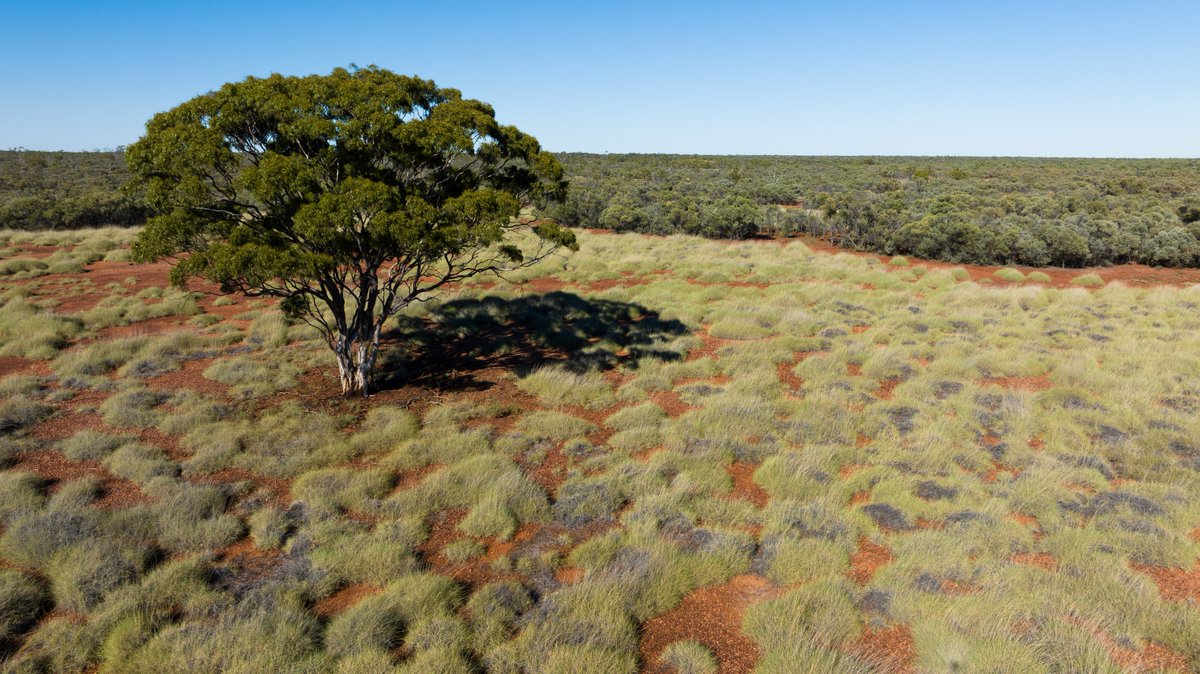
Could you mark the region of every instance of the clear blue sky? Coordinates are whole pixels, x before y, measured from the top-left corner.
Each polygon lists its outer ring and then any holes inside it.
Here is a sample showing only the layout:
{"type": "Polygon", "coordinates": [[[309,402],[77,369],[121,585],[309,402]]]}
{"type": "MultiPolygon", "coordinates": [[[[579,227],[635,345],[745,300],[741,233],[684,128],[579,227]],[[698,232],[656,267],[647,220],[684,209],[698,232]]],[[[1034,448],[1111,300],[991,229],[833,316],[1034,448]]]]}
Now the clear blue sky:
{"type": "Polygon", "coordinates": [[[501,120],[518,125],[555,151],[753,154],[947,154],[1073,156],[1200,156],[1200,1],[854,1],[814,3],[636,2],[506,3],[499,2],[359,3],[350,10],[328,2],[75,2],[4,0],[0,8],[0,148],[87,149],[127,144],[137,139],[151,114],[246,75],[326,73],[336,66],[371,64],[432,79],[494,105],[501,120]]]}

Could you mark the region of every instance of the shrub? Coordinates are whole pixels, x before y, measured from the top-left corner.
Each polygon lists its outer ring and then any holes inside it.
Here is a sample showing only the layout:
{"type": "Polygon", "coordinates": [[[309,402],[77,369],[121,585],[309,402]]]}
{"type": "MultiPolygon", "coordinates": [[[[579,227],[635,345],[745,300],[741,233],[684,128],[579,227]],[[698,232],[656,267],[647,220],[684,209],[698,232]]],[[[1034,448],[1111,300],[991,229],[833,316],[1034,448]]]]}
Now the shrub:
{"type": "Polygon", "coordinates": [[[328,468],[305,473],[293,483],[291,492],[295,499],[317,508],[337,512],[349,510],[369,511],[375,509],[370,503],[377,502],[391,490],[393,482],[392,475],[382,470],[337,468],[328,468]]]}
{"type": "Polygon", "coordinates": [[[102,460],[123,444],[129,440],[128,436],[117,436],[88,429],[80,431],[58,443],[58,449],[73,461],[95,461],[102,460]]]}
{"type": "Polygon", "coordinates": [[[131,388],[110,396],[100,407],[105,423],[117,428],[146,428],[154,426],[162,417],[163,411],[155,409],[170,398],[170,394],[144,388],[131,388]]]}
{"type": "Polygon", "coordinates": [[[1105,286],[1104,280],[1098,275],[1093,273],[1088,273],[1073,278],[1071,281],[1073,285],[1089,287],[1105,286]]]}
{"type": "Polygon", "coordinates": [[[1033,271],[1027,274],[1028,280],[1039,283],[1050,283],[1053,278],[1044,272],[1038,271],[1033,271]]]}
{"type": "Polygon", "coordinates": [[[42,569],[47,568],[53,558],[60,552],[76,545],[93,543],[101,538],[98,511],[82,510],[54,510],[29,514],[13,522],[5,531],[0,541],[0,554],[21,566],[42,569]]]}
{"type": "Polygon", "coordinates": [[[157,447],[138,442],[134,442],[122,446],[104,459],[104,466],[117,476],[145,485],[157,477],[173,477],[179,474],[179,466],[168,459],[165,453],[157,447]]]}
{"type": "Polygon", "coordinates": [[[659,657],[659,662],[668,667],[677,674],[717,674],[717,662],[712,652],[700,642],[688,640],[671,643],[664,649],[659,657]]]}
{"type": "Polygon", "coordinates": [[[39,510],[44,506],[46,498],[43,492],[44,481],[34,473],[13,471],[0,472],[0,522],[5,524],[15,517],[33,513],[39,510]]]}
{"type": "Polygon", "coordinates": [[[994,276],[1008,282],[1015,283],[1022,283],[1026,280],[1026,276],[1018,270],[1010,268],[1004,268],[994,272],[994,276]]]}
{"type": "Polygon", "coordinates": [[[0,569],[0,650],[11,640],[35,624],[42,613],[51,605],[50,596],[42,585],[34,579],[22,573],[7,569],[0,569]]]}
{"type": "Polygon", "coordinates": [[[892,266],[901,267],[908,267],[910,264],[909,260],[903,256],[895,256],[890,259],[888,264],[892,266]]]}
{"type": "Polygon", "coordinates": [[[560,440],[585,435],[597,429],[593,424],[581,418],[566,414],[552,411],[535,411],[522,416],[515,426],[517,430],[535,439],[545,439],[560,440]]]}
{"type": "Polygon", "coordinates": [[[615,403],[615,397],[609,384],[602,374],[594,371],[582,374],[575,373],[563,368],[554,366],[547,366],[536,369],[517,382],[520,388],[536,396],[545,404],[551,406],[575,405],[590,409],[602,409],[615,403]]]}
{"type": "Polygon", "coordinates": [[[139,546],[122,543],[106,542],[98,546],[89,544],[85,547],[73,547],[59,553],[48,570],[57,605],[68,610],[87,614],[97,607],[108,593],[120,586],[137,580],[149,559],[149,551],[139,546]]]}
{"type": "Polygon", "coordinates": [[[32,400],[22,395],[17,395],[0,404],[0,433],[9,434],[19,431],[37,423],[54,412],[54,407],[41,402],[32,400]]]}
{"type": "Polygon", "coordinates": [[[374,650],[388,651],[404,643],[406,626],[421,620],[429,620],[440,617],[451,617],[451,612],[460,601],[458,587],[451,579],[431,574],[412,574],[390,584],[382,593],[364,599],[334,619],[326,630],[325,643],[327,652],[337,657],[343,657],[374,650]]]}

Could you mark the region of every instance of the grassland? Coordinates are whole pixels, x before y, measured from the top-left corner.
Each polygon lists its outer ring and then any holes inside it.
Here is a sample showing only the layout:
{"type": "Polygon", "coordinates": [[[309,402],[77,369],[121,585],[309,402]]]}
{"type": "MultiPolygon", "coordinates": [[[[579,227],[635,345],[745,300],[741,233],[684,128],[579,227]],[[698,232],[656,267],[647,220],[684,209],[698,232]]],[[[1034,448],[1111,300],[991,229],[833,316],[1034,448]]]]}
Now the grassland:
{"type": "Polygon", "coordinates": [[[131,230],[0,235],[0,467],[0,655],[3,671],[472,672],[1044,672],[1195,671],[1200,660],[1200,287],[1106,283],[1109,273],[982,269],[816,251],[799,242],[724,243],[693,238],[580,233],[581,250],[506,280],[477,279],[399,317],[389,331],[381,392],[364,401],[341,399],[325,348],[303,326],[289,325],[269,302],[166,289],[166,266],[124,263],[131,230]]]}

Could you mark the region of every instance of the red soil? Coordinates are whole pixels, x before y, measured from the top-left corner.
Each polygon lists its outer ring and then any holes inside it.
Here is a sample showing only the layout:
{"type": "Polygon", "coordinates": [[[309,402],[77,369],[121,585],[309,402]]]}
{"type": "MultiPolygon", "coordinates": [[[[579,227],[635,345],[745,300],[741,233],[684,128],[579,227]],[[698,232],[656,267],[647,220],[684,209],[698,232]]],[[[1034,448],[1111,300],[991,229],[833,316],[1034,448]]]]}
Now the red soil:
{"type": "Polygon", "coordinates": [[[1105,649],[1112,660],[1125,671],[1139,673],[1168,671],[1193,672],[1187,657],[1172,651],[1160,644],[1147,641],[1143,650],[1135,650],[1121,645],[1099,625],[1091,621],[1068,617],[1066,621],[1081,627],[1090,632],[1105,649]]]}
{"type": "Polygon", "coordinates": [[[1110,657],[1120,666],[1127,671],[1134,672],[1193,672],[1189,659],[1184,655],[1174,652],[1162,645],[1152,642],[1147,642],[1145,648],[1140,651],[1130,649],[1114,644],[1108,649],[1110,657]]]}
{"type": "Polygon", "coordinates": [[[664,390],[662,391],[649,391],[647,394],[652,401],[661,407],[668,417],[673,418],[678,417],[687,412],[698,408],[685,403],[677,392],[673,390],[664,390]]]}
{"type": "Polygon", "coordinates": [[[864,536],[859,538],[857,551],[851,555],[850,567],[847,573],[848,578],[860,586],[868,584],[880,568],[891,562],[894,558],[889,548],[874,542],[864,536]]]}
{"type": "Polygon", "coordinates": [[[1022,473],[1020,469],[1004,465],[998,462],[993,462],[993,467],[981,478],[985,482],[994,482],[1000,474],[1007,473],[1014,479],[1022,473]]]}
{"type": "Polygon", "coordinates": [[[1162,597],[1168,601],[1200,603],[1200,560],[1189,570],[1170,567],[1159,567],[1131,562],[1130,566],[1135,570],[1150,576],[1157,586],[1162,597]]]}
{"type": "Polygon", "coordinates": [[[407,490],[415,486],[424,480],[424,478],[444,467],[444,464],[435,463],[419,468],[401,472],[397,476],[396,485],[393,493],[407,490]]]}
{"type": "Polygon", "coordinates": [[[702,343],[699,347],[695,348],[688,352],[686,360],[692,361],[707,357],[712,358],[715,360],[720,359],[716,352],[731,341],[711,336],[707,331],[710,326],[704,325],[701,332],[696,333],[696,337],[700,339],[702,343]]]}
{"type": "Polygon", "coordinates": [[[676,608],[652,619],[643,625],[640,652],[647,672],[667,672],[658,660],[662,650],[672,643],[683,640],[697,641],[712,650],[718,661],[718,671],[722,674],[745,674],[751,672],[760,654],[757,644],[741,632],[741,624],[744,611],[750,605],[777,597],[783,592],[759,575],[740,575],[723,584],[699,589],[684,598],[676,608]]]}
{"type": "Polygon", "coordinates": [[[753,475],[759,465],[740,461],[735,461],[725,468],[733,482],[732,491],[728,494],[729,498],[748,501],[760,509],[766,506],[770,499],[770,494],[753,480],[753,475]]]}
{"type": "Polygon", "coordinates": [[[1034,516],[1023,513],[1014,512],[1009,514],[1008,518],[1031,529],[1035,540],[1039,540],[1045,536],[1045,532],[1041,529],[1040,522],[1034,516]]]}
{"type": "Polygon", "coordinates": [[[1046,390],[1052,388],[1053,384],[1046,375],[1036,375],[1038,376],[1018,377],[1006,377],[984,378],[979,381],[980,386],[993,385],[1008,389],[1035,392],[1046,390]]]}
{"type": "Polygon", "coordinates": [[[28,371],[32,370],[40,361],[14,356],[0,356],[0,378],[18,374],[31,374],[28,371]]]}
{"type": "Polygon", "coordinates": [[[56,491],[63,483],[87,476],[95,476],[102,480],[100,497],[92,504],[96,507],[107,510],[116,510],[151,501],[151,499],[140,491],[136,483],[113,475],[99,463],[95,461],[74,462],[70,460],[59,452],[51,450],[21,452],[18,462],[8,470],[30,472],[50,482],[50,491],[56,491]]]}
{"type": "Polygon", "coordinates": [[[570,585],[579,582],[586,574],[586,569],[581,567],[565,566],[556,570],[554,574],[555,580],[564,585],[570,585]]]}
{"type": "Polygon", "coordinates": [[[360,583],[347,586],[324,598],[315,603],[312,610],[317,615],[326,618],[335,616],[347,610],[365,598],[377,594],[382,591],[381,587],[373,585],[360,583]]]}
{"type": "Polygon", "coordinates": [[[569,459],[562,451],[562,442],[558,442],[548,451],[542,462],[527,469],[529,478],[544,489],[549,494],[554,495],[567,477],[569,465],[569,459]]]}
{"type": "Polygon", "coordinates": [[[851,376],[862,376],[862,368],[860,364],[851,363],[847,363],[846,367],[847,369],[847,373],[851,376]]]}
{"type": "Polygon", "coordinates": [[[561,290],[567,286],[567,283],[555,277],[539,277],[541,278],[532,279],[519,284],[521,288],[536,293],[540,293],[544,294],[561,290]]]}
{"type": "Polygon", "coordinates": [[[796,375],[793,371],[796,365],[806,359],[811,354],[807,352],[796,353],[791,362],[785,362],[777,364],[777,375],[788,391],[788,395],[794,395],[794,393],[803,389],[804,383],[804,379],[796,375]]]}
{"type": "Polygon", "coordinates": [[[874,666],[883,672],[894,674],[903,674],[914,672],[918,654],[915,646],[910,626],[898,624],[879,629],[865,628],[859,638],[847,649],[850,653],[874,666]]]}
{"type": "Polygon", "coordinates": [[[230,468],[213,473],[191,477],[191,481],[203,484],[230,484],[240,482],[251,482],[259,489],[272,493],[270,504],[279,507],[285,507],[292,502],[291,493],[291,480],[278,478],[270,478],[239,468],[230,468]]]}
{"type": "Polygon", "coordinates": [[[638,276],[634,275],[630,272],[623,272],[623,277],[619,279],[606,279],[594,281],[583,287],[586,292],[601,292],[616,287],[629,287],[648,284],[652,282],[653,279],[642,276],[638,276]]]}
{"type": "Polygon", "coordinates": [[[169,332],[176,333],[198,333],[199,331],[186,325],[187,317],[170,315],[151,318],[137,322],[105,328],[99,331],[97,335],[97,340],[106,340],[122,338],[157,335],[169,332]]]}
{"type": "Polygon", "coordinates": [[[873,326],[862,324],[858,325],[854,325],[851,329],[853,334],[860,334],[870,329],[873,326]]]}
{"type": "MultiPolygon", "coordinates": [[[[507,548],[504,544],[490,546],[484,555],[462,562],[454,562],[448,559],[442,554],[442,550],[451,543],[467,538],[457,527],[467,513],[466,509],[457,508],[447,510],[433,516],[429,536],[418,548],[434,572],[451,577],[461,583],[473,586],[499,580],[519,577],[516,573],[497,571],[490,564],[513,548],[510,544],[507,548]]],[[[518,537],[525,531],[524,536],[531,538],[532,534],[528,529],[518,530],[518,537]]]]}
{"type": "Polygon", "coordinates": [[[896,386],[900,383],[899,379],[892,378],[881,381],[879,389],[874,394],[876,397],[882,400],[891,400],[893,397],[893,393],[896,386]]]}
{"type": "Polygon", "coordinates": [[[854,463],[842,465],[839,469],[839,477],[844,480],[848,479],[860,470],[871,467],[872,464],[855,464],[854,463]]]}
{"type": "Polygon", "coordinates": [[[863,489],[865,490],[860,490],[851,495],[848,505],[851,506],[855,506],[870,502],[871,491],[863,489]]]}
{"type": "Polygon", "coordinates": [[[209,379],[203,376],[203,371],[217,361],[219,357],[187,360],[183,362],[180,369],[155,377],[146,379],[147,388],[163,391],[177,391],[183,389],[188,389],[211,398],[228,400],[230,387],[226,384],[209,379]]]}
{"type": "Polygon", "coordinates": [[[1037,553],[1020,553],[1014,554],[1011,558],[1011,562],[1016,563],[1034,566],[1051,571],[1056,571],[1059,566],[1057,559],[1049,553],[1045,552],[1039,552],[1037,553]]]}

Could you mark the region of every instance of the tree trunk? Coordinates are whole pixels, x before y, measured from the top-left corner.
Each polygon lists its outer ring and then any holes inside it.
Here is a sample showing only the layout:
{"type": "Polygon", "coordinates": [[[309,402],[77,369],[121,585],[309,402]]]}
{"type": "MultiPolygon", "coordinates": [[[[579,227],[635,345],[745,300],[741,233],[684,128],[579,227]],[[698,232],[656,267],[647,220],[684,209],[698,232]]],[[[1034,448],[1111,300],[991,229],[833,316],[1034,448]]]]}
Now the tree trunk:
{"type": "Polygon", "coordinates": [[[339,377],[344,397],[358,394],[367,398],[375,364],[377,360],[382,325],[381,321],[371,328],[369,335],[362,335],[357,337],[341,335],[333,348],[338,363],[339,377]]]}

